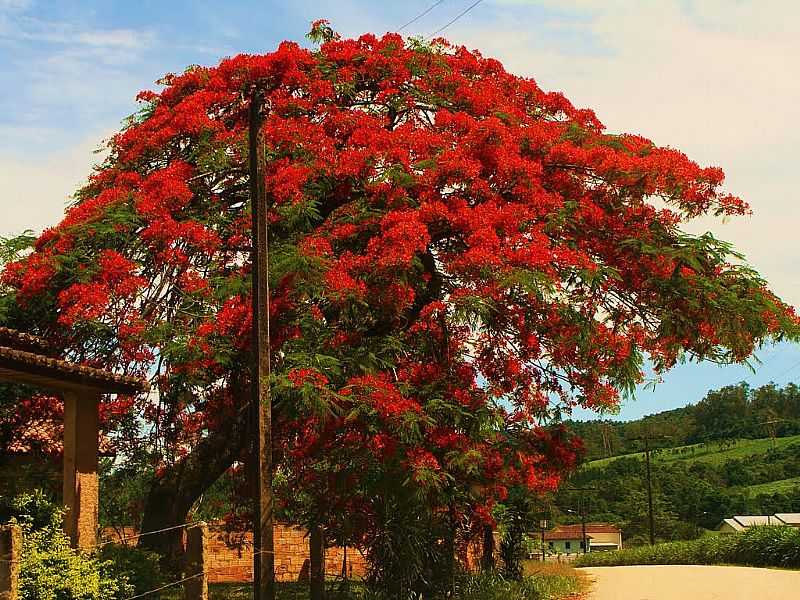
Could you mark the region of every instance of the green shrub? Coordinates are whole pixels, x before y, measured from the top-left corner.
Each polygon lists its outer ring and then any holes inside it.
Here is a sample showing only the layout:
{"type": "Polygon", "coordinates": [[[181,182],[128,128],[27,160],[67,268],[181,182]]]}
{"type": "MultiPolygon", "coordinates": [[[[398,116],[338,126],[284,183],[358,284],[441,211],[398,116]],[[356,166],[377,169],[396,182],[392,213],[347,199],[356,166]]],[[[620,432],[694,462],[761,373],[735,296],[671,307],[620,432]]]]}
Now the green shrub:
{"type": "Polygon", "coordinates": [[[141,594],[162,586],[167,583],[167,579],[161,568],[160,557],[157,553],[130,546],[112,544],[102,547],[98,556],[102,561],[111,563],[113,571],[117,577],[127,580],[134,589],[134,594],[141,594]]]}
{"type": "Polygon", "coordinates": [[[586,554],[578,559],[577,566],[607,566],[663,564],[733,564],[749,566],[800,568],[800,529],[780,526],[761,526],[750,528],[741,533],[730,535],[711,536],[684,542],[672,542],[608,552],[586,554]]]}
{"type": "Polygon", "coordinates": [[[774,526],[767,527],[754,527],[734,536],[737,541],[729,557],[731,563],[758,566],[769,566],[793,568],[800,568],[800,529],[788,527],[774,526]]]}
{"type": "Polygon", "coordinates": [[[62,528],[63,510],[53,504],[40,492],[21,495],[11,501],[5,500],[4,504],[10,513],[10,522],[19,524],[23,531],[23,541],[21,557],[19,586],[20,600],[118,600],[129,597],[133,592],[133,588],[125,579],[114,572],[113,564],[89,555],[81,554],[70,547],[70,542],[62,528]]]}
{"type": "Polygon", "coordinates": [[[461,576],[457,584],[456,597],[460,600],[549,600],[563,597],[579,591],[579,583],[576,577],[565,575],[552,575],[548,574],[524,577],[517,581],[508,579],[497,573],[481,573],[461,576]]]}

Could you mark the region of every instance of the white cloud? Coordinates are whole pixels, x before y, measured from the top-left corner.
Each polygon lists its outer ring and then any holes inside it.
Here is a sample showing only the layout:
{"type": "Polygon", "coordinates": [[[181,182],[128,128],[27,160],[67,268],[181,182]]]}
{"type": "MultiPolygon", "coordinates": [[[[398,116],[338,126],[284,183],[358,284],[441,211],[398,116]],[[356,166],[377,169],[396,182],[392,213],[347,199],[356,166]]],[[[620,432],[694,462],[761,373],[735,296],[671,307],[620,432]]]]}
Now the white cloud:
{"type": "Polygon", "coordinates": [[[8,91],[0,99],[0,132],[6,135],[1,152],[14,151],[15,161],[32,156],[35,161],[42,153],[75,146],[77,138],[83,138],[87,131],[117,127],[125,115],[137,109],[133,98],[140,89],[150,86],[160,74],[152,65],[143,66],[160,42],[153,30],[93,27],[64,21],[48,21],[22,14],[9,17],[0,16],[0,85],[8,91]],[[19,134],[29,132],[29,138],[19,134]]]}
{"type": "Polygon", "coordinates": [[[85,183],[93,165],[102,159],[94,153],[106,135],[98,133],[86,137],[69,149],[40,157],[36,160],[22,160],[5,153],[0,154],[0,205],[2,209],[0,224],[0,236],[14,235],[29,229],[39,231],[59,222],[72,193],[85,183]]]}
{"type": "MultiPolygon", "coordinates": [[[[21,40],[60,44],[73,47],[82,46],[108,48],[119,48],[131,50],[140,50],[151,46],[157,40],[154,31],[122,28],[93,28],[64,21],[51,21],[32,17],[22,14],[8,18],[1,33],[3,38],[7,40],[21,40]]],[[[24,4],[20,3],[19,7],[10,12],[23,12],[24,4]]]]}

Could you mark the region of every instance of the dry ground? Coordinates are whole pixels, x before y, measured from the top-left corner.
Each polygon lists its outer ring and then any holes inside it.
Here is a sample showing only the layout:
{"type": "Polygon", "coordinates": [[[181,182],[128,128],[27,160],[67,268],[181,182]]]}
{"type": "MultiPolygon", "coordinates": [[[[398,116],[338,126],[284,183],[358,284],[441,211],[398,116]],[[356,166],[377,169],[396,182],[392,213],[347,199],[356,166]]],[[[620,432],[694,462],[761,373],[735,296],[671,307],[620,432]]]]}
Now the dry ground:
{"type": "Polygon", "coordinates": [[[587,600],[787,600],[800,599],[800,571],[791,571],[742,567],[669,565],[665,566],[638,566],[598,567],[579,569],[592,582],[587,600]]]}

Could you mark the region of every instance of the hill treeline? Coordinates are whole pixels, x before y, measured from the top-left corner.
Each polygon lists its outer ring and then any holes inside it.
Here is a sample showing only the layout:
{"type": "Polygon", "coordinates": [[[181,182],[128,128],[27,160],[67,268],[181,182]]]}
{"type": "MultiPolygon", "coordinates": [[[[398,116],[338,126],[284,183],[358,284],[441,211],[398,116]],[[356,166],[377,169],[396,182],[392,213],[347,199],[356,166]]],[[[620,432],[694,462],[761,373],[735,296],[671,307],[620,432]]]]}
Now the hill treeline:
{"type": "MultiPolygon", "coordinates": [[[[757,491],[759,485],[779,481],[792,481],[800,476],[800,442],[792,442],[784,446],[758,454],[725,459],[722,453],[700,460],[694,460],[691,455],[673,457],[663,450],[652,462],[652,477],[655,529],[655,537],[660,541],[688,540],[700,536],[704,530],[716,528],[723,519],[736,514],[773,514],[779,512],[800,512],[800,484],[764,492],[757,491]]],[[[648,532],[647,490],[644,458],[640,455],[622,457],[585,466],[555,496],[551,505],[552,515],[559,523],[579,523],[581,512],[586,511],[587,521],[606,521],[620,525],[627,545],[646,543],[648,532]]],[[[718,444],[714,442],[708,444],[710,450],[718,448],[718,444]]],[[[749,444],[741,442],[737,445],[744,450],[749,444]]]]}
{"type": "Polygon", "coordinates": [[[746,382],[711,391],[696,404],[648,416],[634,421],[620,422],[609,420],[581,421],[569,421],[568,426],[583,438],[587,450],[586,459],[591,460],[642,451],[643,446],[642,437],[646,435],[653,438],[652,446],[673,447],[717,440],[727,440],[747,438],[781,437],[800,434],[800,386],[792,383],[780,388],[773,384],[752,389],[746,382]]]}

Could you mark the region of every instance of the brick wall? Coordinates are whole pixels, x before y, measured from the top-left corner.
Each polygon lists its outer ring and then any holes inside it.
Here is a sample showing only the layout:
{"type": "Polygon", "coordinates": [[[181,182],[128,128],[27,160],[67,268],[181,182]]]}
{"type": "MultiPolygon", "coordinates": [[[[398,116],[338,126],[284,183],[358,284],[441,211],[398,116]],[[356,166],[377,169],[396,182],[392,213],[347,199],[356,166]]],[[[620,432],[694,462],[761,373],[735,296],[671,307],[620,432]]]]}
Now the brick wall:
{"type": "MultiPolygon", "coordinates": [[[[252,536],[248,534],[240,548],[230,546],[225,532],[210,526],[209,535],[209,581],[213,583],[234,583],[252,581],[252,536]]],[[[280,581],[290,581],[307,580],[309,571],[309,539],[304,529],[277,524],[274,530],[275,564],[276,578],[280,581]]],[[[328,576],[336,576],[341,574],[344,555],[344,549],[339,547],[326,548],[325,557],[325,571],[328,576]]],[[[350,548],[347,551],[348,575],[356,578],[364,576],[366,563],[360,551],[350,548]]]]}
{"type": "MultiPolygon", "coordinates": [[[[253,581],[253,569],[252,535],[237,536],[236,543],[222,528],[209,524],[208,557],[209,583],[240,583],[253,581]]],[[[276,577],[280,581],[295,581],[308,579],[309,565],[309,539],[305,530],[276,523],[274,530],[275,562],[276,577]]],[[[336,576],[341,574],[344,555],[344,548],[334,547],[325,550],[325,573],[329,576],[336,576]]],[[[362,577],[366,570],[366,562],[359,551],[348,547],[347,552],[348,576],[356,578],[362,577]]],[[[123,530],[105,529],[102,537],[107,540],[119,540],[121,534],[129,537],[136,534],[130,527],[123,530]]]]}

